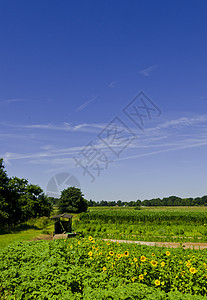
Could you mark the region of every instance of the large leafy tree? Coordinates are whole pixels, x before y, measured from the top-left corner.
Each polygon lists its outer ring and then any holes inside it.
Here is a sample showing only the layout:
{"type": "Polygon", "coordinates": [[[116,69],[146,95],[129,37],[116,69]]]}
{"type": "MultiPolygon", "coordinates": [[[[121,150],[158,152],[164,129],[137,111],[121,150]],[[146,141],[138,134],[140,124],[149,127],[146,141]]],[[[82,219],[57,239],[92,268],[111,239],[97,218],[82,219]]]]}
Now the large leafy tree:
{"type": "Polygon", "coordinates": [[[9,216],[9,204],[7,200],[9,196],[8,190],[7,186],[8,186],[9,179],[4,168],[3,159],[0,159],[0,224],[6,224],[8,220],[9,216]]]}
{"type": "Polygon", "coordinates": [[[88,204],[86,199],[84,199],[84,196],[79,188],[71,187],[69,187],[61,192],[61,196],[58,204],[60,213],[69,212],[74,213],[78,213],[87,211],[88,204]]]}
{"type": "Polygon", "coordinates": [[[31,218],[34,218],[42,216],[49,216],[52,210],[52,206],[43,191],[39,186],[28,183],[28,180],[15,177],[9,179],[4,169],[3,160],[4,159],[0,159],[0,225],[6,225],[15,224],[26,221],[31,218]]]}

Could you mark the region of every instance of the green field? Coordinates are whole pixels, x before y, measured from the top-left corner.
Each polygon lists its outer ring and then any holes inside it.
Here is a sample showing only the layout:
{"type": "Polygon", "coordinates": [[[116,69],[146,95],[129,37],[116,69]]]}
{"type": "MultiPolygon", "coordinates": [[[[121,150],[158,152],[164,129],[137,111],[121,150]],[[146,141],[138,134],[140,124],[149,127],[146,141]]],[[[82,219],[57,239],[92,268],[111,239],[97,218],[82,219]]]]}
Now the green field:
{"type": "Polygon", "coordinates": [[[33,219],[18,227],[1,229],[0,242],[0,299],[8,300],[17,299],[83,299],[87,300],[96,299],[146,299],[167,300],[180,299],[191,300],[207,299],[207,249],[201,250],[183,249],[182,245],[178,248],[172,249],[144,246],[133,244],[105,242],[100,239],[105,238],[112,238],[134,240],[159,241],[183,241],[207,241],[207,207],[168,207],[142,208],[138,210],[127,207],[115,208],[91,207],[88,212],[73,217],[73,231],[83,231],[85,238],[73,238],[65,240],[44,241],[30,241],[47,234],[53,234],[53,223],[47,218],[33,219]]]}
{"type": "Polygon", "coordinates": [[[82,231],[85,235],[90,234],[97,237],[130,240],[172,242],[207,242],[207,207],[165,207],[142,208],[139,210],[127,207],[115,207],[111,208],[107,207],[90,207],[89,212],[81,215],[79,219],[74,222],[74,228],[79,231],[82,231]]]}
{"type": "Polygon", "coordinates": [[[15,243],[9,246],[0,251],[0,291],[2,299],[85,299],[89,300],[94,299],[154,299],[158,300],[171,299],[190,299],[195,300],[202,299],[206,299],[207,289],[207,250],[185,250],[181,248],[173,249],[143,246],[132,244],[124,244],[105,242],[89,236],[88,238],[50,241],[26,242],[15,243]]]}
{"type": "Polygon", "coordinates": [[[45,217],[42,218],[29,220],[27,223],[18,226],[12,227],[4,227],[0,228],[0,249],[6,247],[6,246],[15,242],[26,241],[41,238],[46,235],[51,235],[54,229],[54,226],[52,221],[45,217]]]}

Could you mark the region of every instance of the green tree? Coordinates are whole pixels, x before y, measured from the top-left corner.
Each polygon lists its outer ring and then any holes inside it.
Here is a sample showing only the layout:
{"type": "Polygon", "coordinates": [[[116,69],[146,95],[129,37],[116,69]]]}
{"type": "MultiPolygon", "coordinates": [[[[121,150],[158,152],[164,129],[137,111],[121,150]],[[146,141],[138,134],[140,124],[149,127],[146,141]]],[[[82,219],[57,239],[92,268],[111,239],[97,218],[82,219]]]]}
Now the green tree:
{"type": "Polygon", "coordinates": [[[10,217],[10,209],[8,201],[9,197],[8,190],[8,185],[9,179],[4,168],[3,159],[0,159],[0,223],[1,225],[5,225],[8,221],[10,217]]]}
{"type": "Polygon", "coordinates": [[[61,196],[58,205],[60,213],[69,212],[74,213],[78,213],[87,211],[88,204],[86,199],[84,199],[84,196],[79,188],[71,187],[69,187],[61,192],[61,196]]]}
{"type": "Polygon", "coordinates": [[[44,194],[42,189],[38,185],[28,184],[28,180],[24,179],[20,179],[14,176],[9,182],[10,197],[12,200],[12,218],[16,224],[19,221],[23,222],[29,220],[27,219],[43,216],[49,216],[52,210],[52,206],[48,200],[46,195],[44,194]]]}
{"type": "Polygon", "coordinates": [[[8,177],[5,170],[4,171],[3,159],[0,159],[0,225],[10,225],[15,224],[26,221],[31,218],[34,218],[42,216],[49,216],[52,210],[52,206],[49,202],[46,195],[44,195],[43,191],[40,187],[36,185],[28,184],[28,180],[15,177],[9,178],[8,177]]]}

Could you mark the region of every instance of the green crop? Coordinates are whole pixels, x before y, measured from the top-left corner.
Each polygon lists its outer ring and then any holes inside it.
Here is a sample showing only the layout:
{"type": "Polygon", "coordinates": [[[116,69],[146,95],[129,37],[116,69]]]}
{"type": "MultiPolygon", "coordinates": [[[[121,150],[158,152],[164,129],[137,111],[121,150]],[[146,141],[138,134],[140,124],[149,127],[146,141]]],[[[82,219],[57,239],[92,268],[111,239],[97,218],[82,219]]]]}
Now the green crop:
{"type": "Polygon", "coordinates": [[[187,299],[197,300],[200,299],[207,299],[206,295],[207,291],[207,250],[200,251],[186,250],[181,248],[168,250],[167,248],[162,248],[142,246],[133,244],[124,244],[105,242],[97,240],[90,236],[88,239],[73,239],[64,240],[14,243],[0,251],[0,291],[1,299],[66,299],[155,299],[187,299]]]}

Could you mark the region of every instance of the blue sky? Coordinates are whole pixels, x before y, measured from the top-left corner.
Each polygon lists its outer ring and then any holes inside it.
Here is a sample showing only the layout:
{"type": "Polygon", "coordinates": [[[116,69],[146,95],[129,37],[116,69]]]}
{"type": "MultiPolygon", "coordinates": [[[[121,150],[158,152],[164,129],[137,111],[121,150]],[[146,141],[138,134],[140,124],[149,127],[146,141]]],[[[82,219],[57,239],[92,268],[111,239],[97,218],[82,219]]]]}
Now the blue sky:
{"type": "Polygon", "coordinates": [[[79,182],[82,191],[87,199],[99,200],[127,200],[146,199],[176,195],[182,197],[195,197],[207,194],[206,184],[207,116],[207,1],[92,1],[46,1],[0,1],[0,157],[3,157],[8,175],[26,178],[32,183],[40,185],[48,194],[48,184],[54,180],[60,190],[75,182],[79,182]],[[137,108],[142,117],[132,113],[137,108]],[[149,111],[143,108],[144,104],[148,106],[149,111]]]}

